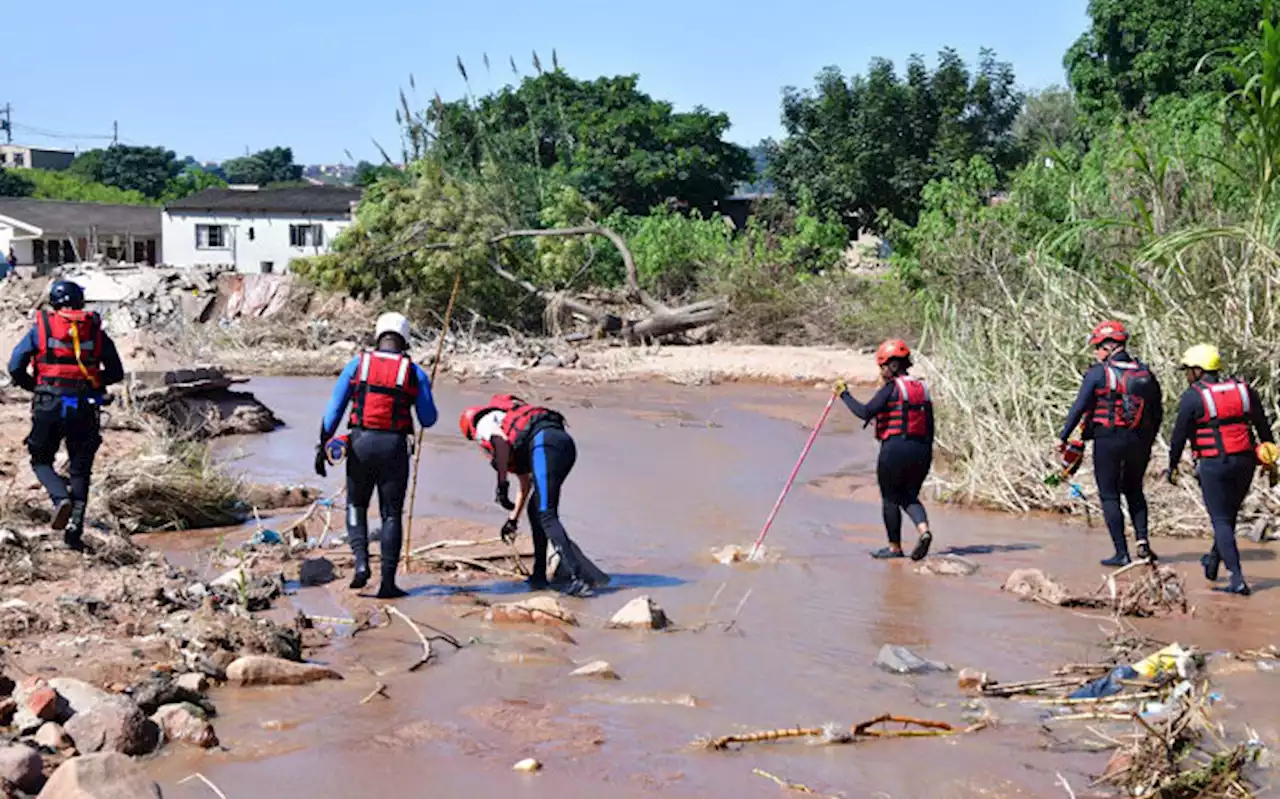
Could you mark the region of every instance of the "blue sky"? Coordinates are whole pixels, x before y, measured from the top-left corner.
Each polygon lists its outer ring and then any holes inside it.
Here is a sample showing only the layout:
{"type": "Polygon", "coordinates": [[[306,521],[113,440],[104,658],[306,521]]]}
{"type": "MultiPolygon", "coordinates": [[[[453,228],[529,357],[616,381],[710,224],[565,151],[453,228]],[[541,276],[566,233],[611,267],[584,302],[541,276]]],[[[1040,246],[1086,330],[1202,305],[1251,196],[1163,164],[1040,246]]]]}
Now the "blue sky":
{"type": "Polygon", "coordinates": [[[730,138],[746,145],[779,133],[779,97],[784,85],[807,86],[826,64],[861,73],[874,55],[891,58],[899,65],[914,51],[931,57],[944,46],[953,46],[971,63],[984,45],[1014,64],[1020,83],[1029,88],[1064,82],[1061,55],[1086,26],[1086,0],[988,0],[984,2],[832,0],[610,3],[584,0],[459,2],[222,0],[216,3],[159,2],[155,0],[62,0],[55,28],[13,31],[0,38],[0,104],[12,103],[15,141],[85,149],[105,142],[85,135],[108,137],[117,119],[122,142],[161,145],[201,160],[220,160],[275,145],[292,146],[299,163],[340,163],[347,149],[357,158],[376,160],[373,138],[398,153],[394,115],[398,90],[413,72],[422,104],[437,90],[448,100],[464,91],[454,60],[461,55],[478,93],[512,81],[508,57],[529,74],[534,49],[548,65],[552,49],[574,77],[639,73],[641,89],[684,110],[698,104],[730,114],[730,138]],[[481,59],[487,51],[494,71],[486,76],[481,59]]]}

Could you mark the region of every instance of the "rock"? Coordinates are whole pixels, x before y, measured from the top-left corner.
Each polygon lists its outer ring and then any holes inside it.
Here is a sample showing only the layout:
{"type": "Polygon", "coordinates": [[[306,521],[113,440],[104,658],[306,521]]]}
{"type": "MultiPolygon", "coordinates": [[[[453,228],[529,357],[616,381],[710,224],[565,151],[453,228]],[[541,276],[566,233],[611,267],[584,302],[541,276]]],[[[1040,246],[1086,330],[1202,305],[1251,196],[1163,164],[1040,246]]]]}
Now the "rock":
{"type": "Polygon", "coordinates": [[[971,561],[956,555],[940,554],[926,558],[918,573],[949,576],[968,576],[978,571],[979,565],[971,561]]]}
{"type": "Polygon", "coordinates": [[[33,739],[39,746],[57,752],[72,746],[72,742],[62,726],[55,722],[46,722],[36,732],[33,739]]]}
{"type": "Polygon", "coordinates": [[[252,582],[252,578],[244,568],[238,566],[220,575],[208,584],[212,587],[233,590],[237,590],[242,584],[248,586],[252,582]]]}
{"type": "Polygon", "coordinates": [[[17,709],[17,701],[10,696],[0,700],[0,726],[9,726],[12,722],[17,709]]]}
{"type": "Polygon", "coordinates": [[[159,744],[159,730],[131,700],[122,696],[112,696],[86,710],[76,712],[67,723],[65,728],[78,751],[85,754],[103,751],[117,752],[129,755],[142,755],[153,751],[159,744]]]}
{"type": "Polygon", "coordinates": [[[315,586],[327,584],[335,579],[334,564],[325,557],[309,558],[302,562],[299,573],[299,581],[302,586],[315,586]]]}
{"type": "Polygon", "coordinates": [[[342,675],[331,669],[317,664],[298,663],[268,656],[252,655],[239,658],[227,667],[227,678],[230,683],[243,686],[290,685],[300,685],[323,680],[334,679],[339,680],[343,679],[342,675]]]}
{"type": "Polygon", "coordinates": [[[877,657],[875,665],[883,670],[899,674],[918,674],[950,671],[951,667],[944,663],[925,660],[910,650],[904,647],[886,644],[882,648],[877,657]]]}
{"type": "Polygon", "coordinates": [[[40,794],[41,799],[162,799],[161,789],[132,759],[120,754],[112,752],[81,756],[71,759],[62,764],[51,776],[40,794]]]}
{"type": "Polygon", "coordinates": [[[569,610],[555,597],[539,596],[512,603],[494,605],[487,610],[484,619],[489,622],[546,625],[563,625],[578,626],[577,616],[569,610]]]}
{"type": "Polygon", "coordinates": [[[65,703],[61,701],[56,691],[43,678],[28,677],[20,681],[14,688],[13,697],[18,706],[15,724],[23,732],[37,729],[42,722],[55,720],[66,714],[65,703]]]}
{"type": "Polygon", "coordinates": [[[13,744],[0,747],[0,784],[10,783],[25,793],[32,794],[39,792],[44,782],[43,771],[43,760],[36,750],[23,744],[13,744]]]}
{"type": "Polygon", "coordinates": [[[537,760],[533,758],[526,758],[514,764],[513,771],[528,773],[536,772],[542,768],[542,764],[537,760]]]}
{"type": "Polygon", "coordinates": [[[175,680],[175,684],[184,690],[196,693],[203,693],[208,687],[208,680],[205,675],[197,672],[190,672],[178,676],[175,680]]]}
{"type": "Polygon", "coordinates": [[[53,721],[58,715],[58,707],[59,697],[53,689],[46,685],[39,688],[26,698],[25,707],[32,715],[44,721],[53,721]]]}
{"type": "Polygon", "coordinates": [[[593,661],[571,672],[569,676],[584,677],[588,677],[611,680],[617,680],[621,678],[607,661],[593,661]]]}
{"type": "Polygon", "coordinates": [[[609,623],[610,627],[616,628],[660,630],[668,626],[669,622],[663,610],[649,596],[645,595],[631,600],[612,617],[609,623]]]}
{"type": "Polygon", "coordinates": [[[1050,578],[1038,569],[1018,569],[1011,573],[1001,588],[1029,601],[1041,601],[1060,606],[1070,604],[1072,599],[1065,587],[1050,578]]]}
{"type": "Polygon", "coordinates": [[[180,741],[203,748],[214,748],[220,743],[213,728],[208,721],[202,709],[190,703],[179,703],[161,706],[153,716],[152,720],[164,734],[167,740],[180,741]]]}
{"type": "Polygon", "coordinates": [[[14,681],[6,675],[0,674],[0,697],[6,697],[11,695],[15,689],[16,685],[14,681]]]}
{"type": "Polygon", "coordinates": [[[73,714],[86,711],[90,709],[103,701],[111,699],[114,695],[79,679],[59,677],[49,680],[49,686],[54,689],[63,700],[60,707],[60,716],[57,720],[64,722],[73,714]]]}
{"type": "Polygon", "coordinates": [[[206,715],[215,715],[216,709],[203,693],[182,687],[171,675],[160,673],[154,673],[145,680],[129,688],[127,693],[146,715],[154,714],[161,706],[171,704],[186,702],[199,706],[206,715]]]}

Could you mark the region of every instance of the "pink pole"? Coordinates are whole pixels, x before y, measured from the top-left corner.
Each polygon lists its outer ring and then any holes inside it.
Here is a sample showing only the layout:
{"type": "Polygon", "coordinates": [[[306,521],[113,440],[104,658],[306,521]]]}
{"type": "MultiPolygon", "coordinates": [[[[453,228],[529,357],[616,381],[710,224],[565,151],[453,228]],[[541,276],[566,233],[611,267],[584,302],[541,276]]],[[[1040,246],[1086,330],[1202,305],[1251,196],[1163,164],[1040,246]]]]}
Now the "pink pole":
{"type": "Polygon", "coordinates": [[[747,559],[753,559],[767,534],[804,461],[812,447],[831,410],[837,395],[833,392],[825,407],[783,489],[767,519],[747,559]]]}

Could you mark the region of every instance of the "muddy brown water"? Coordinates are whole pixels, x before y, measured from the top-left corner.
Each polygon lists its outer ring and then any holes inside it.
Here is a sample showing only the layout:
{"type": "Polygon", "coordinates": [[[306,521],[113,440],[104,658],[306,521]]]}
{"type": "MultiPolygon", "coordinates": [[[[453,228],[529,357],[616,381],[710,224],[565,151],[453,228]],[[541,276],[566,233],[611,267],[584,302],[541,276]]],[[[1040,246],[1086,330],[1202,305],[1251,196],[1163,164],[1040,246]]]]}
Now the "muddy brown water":
{"type": "MultiPolygon", "coordinates": [[[[223,750],[207,754],[170,746],[148,766],[171,798],[211,795],[198,781],[178,782],[198,771],[231,796],[418,796],[435,795],[773,797],[781,790],[752,769],[850,797],[1050,796],[1059,772],[1081,790],[1106,760],[1041,732],[1035,710],[996,701],[992,708],[1006,723],[972,736],[815,747],[797,743],[750,745],[741,752],[702,752],[688,746],[698,736],[831,722],[846,726],[885,712],[963,723],[964,702],[951,675],[897,677],[872,668],[876,653],[885,642],[909,646],[924,656],[1011,680],[1043,677],[1059,664],[1099,659],[1102,619],[1017,601],[998,589],[1011,569],[1039,566],[1074,587],[1096,586],[1108,545],[1105,531],[1045,518],[1018,518],[932,506],[936,552],[953,548],[982,565],[971,578],[920,575],[909,562],[878,562],[866,553],[884,542],[874,478],[875,443],[837,406],[769,537],[783,559],[767,566],[721,566],[708,557],[713,546],[753,541],[826,398],[821,391],[741,386],[694,388],[634,384],[605,388],[519,387],[520,393],[566,410],[580,454],[563,499],[563,518],[576,541],[615,578],[615,589],[594,598],[565,601],[585,618],[572,646],[527,630],[493,628],[447,601],[452,589],[417,574],[403,578],[413,595],[398,607],[473,643],[414,674],[405,673],[419,646],[403,624],[343,639],[315,655],[344,672],[347,680],[300,688],[214,691],[223,750]],[[631,597],[648,593],[681,625],[731,618],[746,592],[734,630],[648,634],[603,630],[600,623],[631,597]],[[607,659],[623,677],[616,683],[568,678],[573,664],[607,659]],[[526,756],[539,758],[546,767],[537,775],[515,774],[509,767],[526,756]],[[380,681],[391,698],[358,703],[380,681]]],[[[1209,649],[1257,647],[1280,641],[1280,568],[1270,547],[1243,543],[1256,596],[1242,602],[1212,594],[1194,572],[1201,543],[1160,541],[1158,551],[1187,574],[1196,616],[1139,624],[1155,636],[1209,649]]],[[[454,423],[459,410],[503,386],[440,389],[441,421],[427,434],[416,506],[416,544],[431,538],[435,516],[498,525],[504,517],[491,502],[492,472],[459,437],[454,423]]],[[[258,479],[317,482],[310,472],[315,432],[331,383],[307,379],[254,379],[251,388],[289,424],[270,435],[222,442],[218,453],[258,479]]],[[[1280,675],[1249,669],[1221,680],[1226,718],[1250,722],[1273,747],[1277,741],[1280,675]]],[[[345,615],[337,590],[311,587],[291,599],[311,613],[345,615]]],[[[505,580],[481,580],[471,588],[490,599],[514,598],[523,587],[505,580]]],[[[195,536],[160,544],[179,551],[208,540],[195,536]]],[[[331,475],[323,487],[336,492],[341,479],[331,475]]]]}

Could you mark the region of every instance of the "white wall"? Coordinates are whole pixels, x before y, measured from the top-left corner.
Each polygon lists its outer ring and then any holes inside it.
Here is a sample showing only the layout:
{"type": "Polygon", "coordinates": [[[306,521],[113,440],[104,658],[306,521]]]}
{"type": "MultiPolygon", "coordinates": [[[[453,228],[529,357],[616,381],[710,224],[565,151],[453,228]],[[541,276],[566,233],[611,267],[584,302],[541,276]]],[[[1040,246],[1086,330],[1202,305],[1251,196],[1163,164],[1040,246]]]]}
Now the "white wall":
{"type": "Polygon", "coordinates": [[[264,214],[219,214],[165,210],[163,217],[163,238],[164,264],[173,266],[232,265],[241,273],[260,273],[264,262],[272,262],[274,274],[284,273],[294,258],[328,253],[334,237],[352,222],[348,215],[275,216],[264,214]],[[290,247],[290,225],[320,224],[323,229],[323,244],[318,247],[290,247]],[[197,225],[220,225],[225,227],[224,248],[214,249],[197,247],[197,225]]]}

